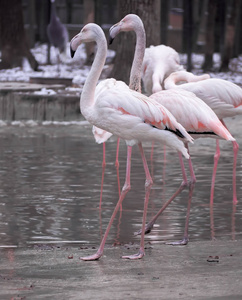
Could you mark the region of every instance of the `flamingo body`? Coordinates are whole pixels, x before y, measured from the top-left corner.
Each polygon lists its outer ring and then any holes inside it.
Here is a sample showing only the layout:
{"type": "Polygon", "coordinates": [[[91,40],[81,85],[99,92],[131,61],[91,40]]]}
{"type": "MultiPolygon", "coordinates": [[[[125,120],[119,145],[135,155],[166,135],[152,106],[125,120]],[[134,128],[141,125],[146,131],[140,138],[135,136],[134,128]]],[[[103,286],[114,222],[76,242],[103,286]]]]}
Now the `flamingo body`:
{"type": "Polygon", "coordinates": [[[187,78],[185,74],[189,72],[175,72],[168,77],[165,81],[165,89],[176,88],[182,89],[193,92],[201,99],[215,112],[219,119],[222,119],[228,117],[232,117],[236,115],[242,114],[242,89],[237,85],[229,81],[217,78],[211,78],[195,82],[188,82],[180,85],[176,85],[176,82],[180,79],[187,81],[195,80],[191,77],[187,78]]]}
{"type": "Polygon", "coordinates": [[[180,61],[179,54],[172,48],[168,46],[162,45],[156,46],[151,46],[145,49],[145,53],[143,62],[142,67],[142,79],[144,84],[144,88],[147,94],[150,95],[161,90],[162,90],[163,82],[171,73],[183,69],[183,65],[180,65],[180,61]]]}
{"type": "Polygon", "coordinates": [[[166,107],[175,117],[189,133],[194,138],[210,137],[215,138],[222,138],[226,140],[234,141],[235,140],[226,128],[222,124],[213,110],[194,94],[185,90],[172,89],[161,91],[150,96],[150,97],[166,107]]]}
{"type": "Polygon", "coordinates": [[[83,114],[90,123],[108,132],[112,131],[113,134],[125,140],[128,145],[132,146],[140,141],[148,141],[152,142],[154,140],[167,145],[183,153],[186,158],[189,157],[184,147],[184,150],[181,142],[174,134],[178,129],[184,136],[186,140],[192,141],[184,129],[175,119],[169,111],[155,101],[137,92],[130,89],[124,82],[113,79],[108,79],[101,83],[101,87],[97,86],[94,105],[86,111],[87,110],[82,111],[83,114]]]}
{"type": "MultiPolygon", "coordinates": [[[[168,89],[172,88],[182,89],[193,92],[195,94],[207,104],[216,114],[223,124],[225,126],[223,119],[227,117],[231,117],[242,114],[242,89],[234,83],[222,79],[216,78],[211,78],[204,80],[199,81],[198,77],[189,72],[183,71],[172,73],[165,81],[165,88],[168,89]],[[189,82],[180,85],[176,85],[177,82],[182,81],[187,81],[189,82]]],[[[237,201],[236,184],[236,172],[237,156],[239,147],[238,143],[234,140],[232,140],[234,156],[233,167],[233,203],[236,204],[238,200],[237,201]]],[[[217,166],[220,154],[219,143],[217,139],[216,144],[216,152],[214,158],[214,169],[212,178],[211,193],[211,203],[213,202],[213,198],[215,181],[217,166]]]]}

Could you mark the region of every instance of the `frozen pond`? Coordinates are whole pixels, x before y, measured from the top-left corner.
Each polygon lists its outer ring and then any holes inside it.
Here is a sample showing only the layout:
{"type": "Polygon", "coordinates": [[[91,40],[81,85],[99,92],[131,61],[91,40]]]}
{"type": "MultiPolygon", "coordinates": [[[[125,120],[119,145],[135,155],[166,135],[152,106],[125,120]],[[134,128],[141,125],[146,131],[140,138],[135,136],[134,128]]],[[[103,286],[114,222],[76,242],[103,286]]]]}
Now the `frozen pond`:
{"type": "MultiPolygon", "coordinates": [[[[69,125],[25,125],[21,124],[4,126],[0,127],[1,144],[0,151],[0,246],[24,246],[32,244],[43,244],[54,243],[60,245],[64,243],[75,244],[85,247],[97,246],[106,227],[114,207],[118,199],[118,188],[115,164],[116,146],[116,138],[112,138],[106,145],[107,161],[104,183],[102,209],[99,205],[102,165],[102,145],[95,144],[91,131],[91,126],[84,122],[79,124],[69,125]]],[[[190,148],[197,180],[194,192],[190,220],[190,242],[198,240],[222,239],[233,240],[242,238],[242,182],[241,149],[238,154],[237,171],[237,186],[238,204],[233,206],[232,197],[232,171],[233,155],[231,143],[221,141],[221,154],[217,173],[213,208],[209,206],[211,180],[215,147],[215,140],[205,139],[198,141],[190,148]]],[[[143,209],[144,193],[144,172],[137,145],[133,151],[131,175],[131,190],[124,201],[122,213],[118,213],[108,237],[107,244],[115,244],[138,243],[140,238],[132,234],[141,227],[143,209]]],[[[167,149],[165,169],[163,147],[155,145],[153,158],[151,162],[151,145],[145,145],[146,156],[154,181],[151,192],[147,221],[151,218],[160,207],[178,187],[182,181],[179,162],[176,153],[167,149]]],[[[146,236],[146,242],[162,242],[182,238],[186,209],[188,191],[186,190],[179,195],[158,220],[156,225],[152,232],[146,236]]],[[[125,174],[126,150],[125,142],[121,142],[120,153],[120,181],[122,186],[125,174]]],[[[228,126],[240,145],[241,137],[232,122],[227,122],[228,126]]],[[[241,129],[242,117],[236,119],[241,129]]]]}

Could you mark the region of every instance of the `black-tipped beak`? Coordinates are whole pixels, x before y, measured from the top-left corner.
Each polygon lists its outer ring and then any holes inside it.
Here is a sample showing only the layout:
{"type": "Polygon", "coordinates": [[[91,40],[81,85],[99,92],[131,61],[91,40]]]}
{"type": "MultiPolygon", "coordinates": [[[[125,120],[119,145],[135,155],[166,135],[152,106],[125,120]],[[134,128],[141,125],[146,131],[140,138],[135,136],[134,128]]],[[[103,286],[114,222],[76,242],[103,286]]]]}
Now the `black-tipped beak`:
{"type": "Polygon", "coordinates": [[[75,52],[72,48],[70,48],[70,52],[71,58],[73,58],[75,54],[76,50],[75,52]]]}
{"type": "Polygon", "coordinates": [[[109,38],[109,45],[111,45],[114,39],[114,37],[113,39],[110,35],[109,38]]]}

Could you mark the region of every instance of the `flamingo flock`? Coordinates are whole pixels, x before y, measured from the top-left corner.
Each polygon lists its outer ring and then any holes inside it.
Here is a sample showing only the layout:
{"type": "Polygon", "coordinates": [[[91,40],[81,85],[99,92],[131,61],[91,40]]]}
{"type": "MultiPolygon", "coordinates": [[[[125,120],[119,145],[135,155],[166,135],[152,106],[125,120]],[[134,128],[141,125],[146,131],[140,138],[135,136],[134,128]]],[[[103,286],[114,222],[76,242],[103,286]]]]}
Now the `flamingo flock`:
{"type": "MultiPolygon", "coordinates": [[[[133,63],[131,69],[129,86],[112,78],[104,80],[97,84],[106,59],[107,49],[107,42],[103,31],[97,24],[91,23],[84,26],[78,35],[73,37],[70,43],[71,56],[73,57],[78,47],[81,43],[95,42],[97,47],[96,55],[90,71],[84,85],[80,100],[80,109],[82,114],[93,126],[93,132],[97,142],[104,143],[112,135],[125,140],[127,147],[126,173],[125,182],[120,194],[119,198],[99,247],[95,254],[80,258],[85,261],[98,260],[103,254],[104,246],[113,221],[124,199],[131,188],[131,180],[130,176],[132,147],[137,144],[140,151],[146,177],[145,186],[144,207],[142,225],[140,232],[141,237],[139,250],[137,254],[121,256],[126,259],[140,259],[145,255],[144,242],[144,235],[150,231],[158,217],[164,210],[185,187],[189,187],[189,195],[184,235],[181,241],[171,243],[175,245],[184,245],[188,243],[188,227],[192,195],[196,179],[191,160],[188,145],[198,138],[209,137],[218,139],[224,139],[233,143],[234,151],[234,167],[236,163],[238,145],[226,126],[222,118],[242,113],[242,89],[229,83],[222,83],[217,79],[209,78],[209,75],[197,76],[185,71],[179,62],[179,56],[174,49],[162,45],[145,49],[146,40],[144,27],[140,18],[134,14],[129,14],[116,24],[110,28],[110,37],[112,41],[121,31],[134,31],[136,35],[136,45],[133,63]],[[150,192],[153,183],[146,160],[142,145],[143,142],[155,143],[168,147],[177,151],[179,156],[183,180],[180,186],[150,222],[146,225],[146,218],[150,192]],[[188,160],[190,173],[190,178],[188,182],[182,156],[188,160]],[[143,81],[147,94],[151,94],[149,97],[141,93],[141,79],[143,81]],[[197,89],[185,88],[190,84],[197,84],[197,89]],[[176,85],[177,81],[187,81],[187,84],[176,85]],[[218,91],[220,83],[224,87],[224,91],[218,91]],[[159,63],[159,49],[162,56],[159,63]],[[204,90],[198,86],[204,86],[204,90]]],[[[237,202],[236,191],[236,184],[233,182],[233,201],[237,202]]],[[[234,171],[233,179],[235,183],[236,177],[234,171]]],[[[105,155],[102,163],[105,164],[105,155]]],[[[215,177],[213,177],[212,186],[214,183],[215,177]]]]}

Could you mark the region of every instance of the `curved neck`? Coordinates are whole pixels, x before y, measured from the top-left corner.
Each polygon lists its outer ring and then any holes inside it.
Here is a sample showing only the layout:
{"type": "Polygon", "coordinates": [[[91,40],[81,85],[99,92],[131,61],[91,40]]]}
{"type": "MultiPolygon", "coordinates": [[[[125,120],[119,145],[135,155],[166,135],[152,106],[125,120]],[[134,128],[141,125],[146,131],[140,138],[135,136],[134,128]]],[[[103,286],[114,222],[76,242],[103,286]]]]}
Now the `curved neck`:
{"type": "Polygon", "coordinates": [[[184,81],[188,83],[192,82],[196,82],[208,79],[210,78],[210,75],[208,74],[199,75],[195,75],[189,72],[185,71],[178,71],[169,75],[169,76],[165,81],[165,89],[169,89],[177,87],[177,83],[183,81],[184,83],[184,81]]]}
{"type": "Polygon", "coordinates": [[[51,2],[51,10],[50,19],[52,22],[55,21],[56,17],[57,17],[56,12],[55,2],[53,2],[55,1],[51,2]]]}
{"type": "Polygon", "coordinates": [[[170,73],[169,77],[166,78],[164,82],[164,85],[165,89],[170,89],[175,88],[177,87],[176,83],[183,79],[183,77],[178,75],[181,75],[177,72],[175,72],[171,74],[170,73]]]}
{"type": "Polygon", "coordinates": [[[97,47],[97,51],[90,71],[85,82],[81,96],[80,101],[80,105],[81,111],[84,116],[88,113],[88,108],[90,108],[94,103],[95,90],[97,83],[102,71],[103,67],[105,63],[107,52],[107,46],[106,39],[104,35],[104,33],[101,33],[103,34],[97,36],[96,41],[97,47]]]}
{"type": "Polygon", "coordinates": [[[130,81],[129,85],[130,89],[135,90],[139,92],[141,92],[141,82],[142,64],[144,56],[146,44],[146,40],[145,31],[143,25],[144,24],[139,24],[134,30],[136,34],[136,44],[134,58],[131,69],[130,77],[130,81]]]}

